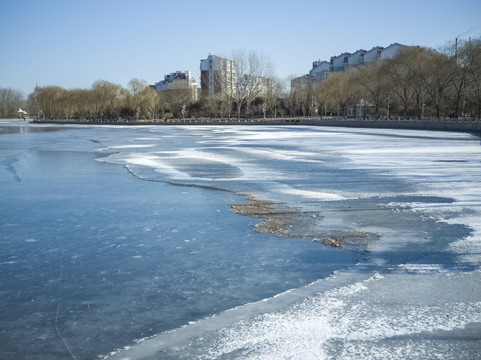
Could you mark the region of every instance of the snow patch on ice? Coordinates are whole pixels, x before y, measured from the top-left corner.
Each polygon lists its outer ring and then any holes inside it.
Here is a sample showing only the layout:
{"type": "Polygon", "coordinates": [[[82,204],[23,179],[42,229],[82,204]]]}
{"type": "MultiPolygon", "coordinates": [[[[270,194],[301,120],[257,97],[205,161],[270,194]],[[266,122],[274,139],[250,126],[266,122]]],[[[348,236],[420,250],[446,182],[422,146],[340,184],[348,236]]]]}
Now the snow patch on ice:
{"type": "MultiPolygon", "coordinates": [[[[206,345],[202,359],[214,359],[235,354],[236,358],[249,359],[274,359],[278,358],[301,359],[327,359],[332,358],[331,354],[337,354],[334,358],[349,359],[371,348],[370,358],[382,358],[383,351],[372,351],[380,340],[403,336],[411,336],[424,332],[430,333],[441,330],[449,331],[457,328],[461,328],[472,321],[481,321],[481,302],[477,301],[475,296],[458,295],[456,299],[450,299],[451,293],[459,291],[456,281],[462,280],[466,283],[478,284],[471,278],[463,279],[463,275],[454,275],[447,287],[435,287],[441,284],[447,284],[440,274],[435,278],[434,286],[424,286],[430,284],[432,275],[423,273],[415,275],[409,271],[408,274],[399,274],[373,278],[363,282],[325,292],[295,305],[283,312],[268,313],[237,323],[231,327],[221,330],[214,341],[206,345]],[[396,289],[392,289],[393,282],[397,284],[396,289]]],[[[391,355],[391,359],[405,359],[404,355],[398,357],[391,355]]],[[[197,346],[203,347],[202,339],[197,346]]]]}
{"type": "Polygon", "coordinates": [[[276,191],[281,193],[295,195],[300,196],[306,198],[319,200],[324,201],[331,201],[346,200],[346,197],[337,194],[320,191],[313,191],[309,190],[295,189],[287,185],[279,185],[276,189],[276,191]]]}
{"type": "Polygon", "coordinates": [[[123,145],[109,146],[108,149],[122,149],[139,148],[150,148],[156,146],[152,144],[133,144],[131,145],[123,145]]]}
{"type": "Polygon", "coordinates": [[[434,273],[445,272],[447,271],[439,264],[402,264],[397,267],[400,269],[402,269],[409,273],[426,274],[434,273]]]}

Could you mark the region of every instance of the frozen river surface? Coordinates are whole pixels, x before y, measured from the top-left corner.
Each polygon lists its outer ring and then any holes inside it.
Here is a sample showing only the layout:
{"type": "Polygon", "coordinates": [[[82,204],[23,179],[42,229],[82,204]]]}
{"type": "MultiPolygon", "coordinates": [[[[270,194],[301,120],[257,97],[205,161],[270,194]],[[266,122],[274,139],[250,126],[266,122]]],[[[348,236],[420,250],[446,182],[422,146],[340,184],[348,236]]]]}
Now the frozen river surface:
{"type": "Polygon", "coordinates": [[[1,359],[395,359],[481,359],[481,139],[468,134],[414,131],[301,127],[240,126],[236,127],[88,126],[46,126],[0,122],[0,350],[1,359]],[[301,226],[283,237],[255,230],[261,219],[234,214],[230,206],[245,203],[248,198],[272,201],[309,219],[291,224],[301,226]],[[336,248],[323,245],[317,234],[376,234],[369,242],[336,248]]]}

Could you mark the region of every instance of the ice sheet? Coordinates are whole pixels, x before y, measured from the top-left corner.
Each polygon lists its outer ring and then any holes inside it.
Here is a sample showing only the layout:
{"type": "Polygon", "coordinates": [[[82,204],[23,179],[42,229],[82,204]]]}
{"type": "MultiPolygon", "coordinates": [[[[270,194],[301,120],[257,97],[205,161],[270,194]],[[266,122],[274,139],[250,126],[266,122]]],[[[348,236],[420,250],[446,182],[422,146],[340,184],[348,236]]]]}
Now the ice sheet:
{"type": "Polygon", "coordinates": [[[4,293],[5,314],[15,314],[14,306],[22,306],[22,321],[2,320],[10,335],[27,331],[25,347],[42,358],[56,358],[47,351],[51,345],[60,359],[69,354],[51,328],[31,324],[54,323],[59,284],[69,300],[61,308],[60,329],[76,355],[89,353],[119,359],[161,358],[170,359],[269,359],[444,358],[455,359],[476,358],[481,351],[481,286],[480,282],[481,248],[481,149],[479,138],[464,133],[284,126],[112,127],[83,126],[62,128],[52,126],[47,133],[34,125],[31,130],[9,129],[2,137],[0,182],[7,191],[2,201],[2,276],[11,289],[4,293]],[[322,221],[314,226],[331,230],[365,231],[379,234],[381,239],[362,250],[326,249],[308,239],[285,239],[253,231],[257,220],[232,214],[229,207],[249,193],[300,211],[319,211],[322,221]],[[60,254],[66,255],[64,273],[72,283],[58,282],[60,254]],[[29,313],[34,295],[40,300],[29,313]],[[18,213],[12,213],[10,204],[15,202],[18,213]]]}
{"type": "MultiPolygon", "coordinates": [[[[221,137],[211,138],[204,133],[202,143],[208,146],[238,148],[240,156],[269,160],[264,166],[277,170],[280,162],[317,163],[325,166],[316,176],[333,167],[350,170],[355,177],[358,170],[374,171],[391,180],[402,179],[403,183],[398,188],[370,188],[363,184],[367,179],[361,175],[358,187],[342,184],[341,188],[322,180],[316,183],[305,169],[295,168],[296,177],[312,181],[290,182],[294,177],[259,176],[256,180],[271,182],[262,191],[263,196],[303,206],[316,201],[342,201],[348,199],[403,198],[408,201],[388,201],[384,206],[400,217],[406,216],[441,223],[468,225],[472,233],[448,244],[442,241],[415,261],[393,265],[383,259],[386,250],[397,249],[400,258],[409,257],[402,240],[417,249],[434,240],[425,237],[426,229],[405,228],[403,234],[378,225],[365,228],[378,230],[386,239],[371,249],[376,255],[368,261],[379,273],[370,279],[311,294],[284,309],[288,300],[276,309],[270,309],[263,314],[253,314],[246,308],[237,309],[243,320],[227,322],[210,332],[188,327],[176,331],[188,335],[179,343],[164,335],[146,341],[128,351],[115,354],[113,358],[151,356],[152,351],[161,349],[165,358],[184,358],[213,359],[221,358],[270,359],[288,358],[297,359],[431,358],[433,354],[447,358],[475,358],[479,352],[480,326],[481,295],[478,271],[480,263],[480,206],[481,202],[480,169],[481,150],[478,139],[467,134],[413,131],[313,129],[271,128],[254,131],[249,128],[215,129],[221,137]],[[425,197],[426,201],[419,201],[418,196],[425,197]]],[[[281,294],[275,299],[288,298],[289,294],[281,294]]],[[[287,175],[291,170],[284,166],[287,175]]]]}

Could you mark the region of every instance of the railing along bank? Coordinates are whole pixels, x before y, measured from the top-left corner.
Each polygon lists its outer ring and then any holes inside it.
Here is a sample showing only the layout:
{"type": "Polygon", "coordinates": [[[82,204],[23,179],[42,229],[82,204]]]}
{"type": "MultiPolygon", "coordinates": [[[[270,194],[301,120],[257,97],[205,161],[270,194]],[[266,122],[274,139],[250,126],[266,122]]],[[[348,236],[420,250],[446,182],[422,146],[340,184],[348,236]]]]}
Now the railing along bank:
{"type": "Polygon", "coordinates": [[[153,119],[147,120],[107,119],[34,119],[30,122],[38,123],[77,124],[108,125],[301,125],[324,126],[356,127],[363,128],[383,128],[406,129],[431,130],[458,131],[470,131],[481,132],[481,119],[461,118],[456,119],[446,118],[435,118],[413,119],[406,118],[376,119],[364,119],[344,118],[326,117],[322,118],[318,117],[291,117],[289,118],[264,118],[242,119],[233,118],[229,119],[225,118],[200,118],[178,119],[153,119]]]}

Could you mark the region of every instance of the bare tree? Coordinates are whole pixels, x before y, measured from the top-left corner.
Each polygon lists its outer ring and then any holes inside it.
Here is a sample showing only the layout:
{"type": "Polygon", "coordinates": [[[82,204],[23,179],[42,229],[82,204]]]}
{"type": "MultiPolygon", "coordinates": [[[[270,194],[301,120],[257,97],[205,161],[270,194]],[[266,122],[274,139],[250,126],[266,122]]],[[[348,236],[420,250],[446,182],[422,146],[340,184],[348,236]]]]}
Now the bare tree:
{"type": "Polygon", "coordinates": [[[174,117],[182,117],[182,111],[184,104],[186,108],[191,104],[192,100],[192,90],[185,88],[175,88],[173,89],[160,91],[158,94],[159,98],[159,105],[162,112],[162,116],[165,117],[165,113],[167,110],[171,111],[174,117]]]}
{"type": "Polygon", "coordinates": [[[317,115],[321,116],[321,117],[327,112],[328,100],[328,94],[326,90],[326,85],[325,81],[319,81],[312,84],[312,88],[313,94],[314,104],[317,111],[317,115]]]}
{"type": "Polygon", "coordinates": [[[141,91],[148,85],[147,81],[138,79],[133,77],[128,83],[129,98],[130,108],[136,119],[140,116],[141,93],[141,91]]]}
{"type": "Polygon", "coordinates": [[[0,88],[0,117],[9,118],[13,118],[18,116],[18,112],[19,108],[24,107],[25,103],[24,95],[20,91],[9,88],[0,88]]]}
{"type": "MultiPolygon", "coordinates": [[[[405,118],[413,105],[416,93],[414,86],[414,72],[409,65],[409,57],[406,52],[402,52],[394,59],[386,61],[387,68],[388,86],[393,95],[393,97],[387,100],[395,104],[399,102],[399,106],[402,110],[402,114],[405,118]]],[[[389,109],[393,104],[389,103],[388,105],[389,109]]],[[[388,111],[388,116],[390,116],[390,111],[388,111]]]]}
{"type": "Polygon", "coordinates": [[[263,53],[253,52],[255,51],[247,52],[243,50],[238,50],[233,53],[233,59],[236,65],[237,77],[238,75],[236,90],[234,94],[238,117],[240,118],[241,110],[245,105],[245,112],[246,116],[249,116],[250,107],[254,100],[257,98],[267,94],[271,86],[272,88],[273,66],[270,60],[263,53]]]}
{"type": "Polygon", "coordinates": [[[361,87],[362,97],[374,106],[374,114],[377,118],[379,116],[381,107],[385,104],[388,96],[388,86],[386,66],[382,64],[375,66],[369,64],[358,68],[357,70],[358,80],[361,87]]]}
{"type": "Polygon", "coordinates": [[[473,115],[474,113],[477,118],[481,118],[481,40],[472,40],[468,43],[469,47],[469,52],[468,50],[469,58],[468,75],[467,88],[466,86],[463,102],[465,102],[467,107],[472,109],[473,115]]]}
{"type": "Polygon", "coordinates": [[[118,117],[119,111],[120,103],[125,94],[123,90],[122,86],[103,80],[99,80],[94,82],[91,88],[92,96],[92,102],[95,106],[94,112],[98,118],[113,118],[118,117]]]}
{"type": "Polygon", "coordinates": [[[347,116],[347,110],[349,106],[355,106],[360,99],[359,85],[352,69],[345,72],[336,72],[329,75],[326,81],[325,87],[329,102],[337,107],[337,111],[338,115],[347,116]]]}
{"type": "Polygon", "coordinates": [[[273,78],[269,85],[265,94],[264,95],[265,107],[268,111],[271,116],[272,117],[276,118],[281,107],[280,100],[283,95],[285,88],[285,86],[282,81],[277,78],[273,78]]]}
{"type": "Polygon", "coordinates": [[[309,115],[311,109],[313,104],[313,92],[312,85],[308,76],[303,76],[299,77],[295,77],[290,80],[290,90],[288,100],[288,105],[292,116],[296,116],[300,115],[305,116],[309,115]]]}
{"type": "Polygon", "coordinates": [[[468,40],[461,40],[449,43],[443,48],[444,53],[453,59],[455,69],[455,73],[452,79],[454,113],[456,117],[460,115],[465,116],[466,108],[470,108],[477,101],[472,101],[478,97],[477,113],[479,118],[479,113],[481,109],[481,105],[479,101],[480,90],[479,88],[481,80],[480,76],[481,68],[481,40],[468,40]]]}
{"type": "Polygon", "coordinates": [[[147,81],[135,78],[130,80],[128,84],[129,95],[128,96],[129,110],[128,115],[136,119],[145,118],[150,118],[154,117],[155,109],[158,102],[158,95],[156,91],[148,85],[147,81]]]}
{"type": "Polygon", "coordinates": [[[90,105],[92,96],[92,91],[87,89],[74,89],[69,91],[70,100],[71,108],[71,117],[77,119],[85,119],[90,118],[94,116],[90,109],[91,109],[90,105]]]}
{"type": "Polygon", "coordinates": [[[35,91],[29,96],[29,101],[32,105],[38,109],[40,115],[46,118],[55,119],[61,118],[65,117],[66,112],[64,108],[65,106],[64,99],[67,91],[63,88],[57,86],[37,87],[33,90],[35,91]]]}
{"type": "Polygon", "coordinates": [[[170,97],[170,93],[167,91],[162,91],[158,93],[158,100],[157,107],[159,110],[161,118],[165,119],[167,116],[167,112],[169,112],[171,107],[170,101],[171,101],[170,97]]]}
{"type": "Polygon", "coordinates": [[[413,65],[415,67],[417,75],[420,79],[428,96],[428,99],[432,104],[435,110],[436,117],[440,118],[442,113],[446,108],[448,103],[447,98],[447,89],[451,86],[453,78],[455,74],[455,67],[451,58],[444,54],[428,49],[424,49],[423,53],[420,54],[419,61],[413,65]]]}

